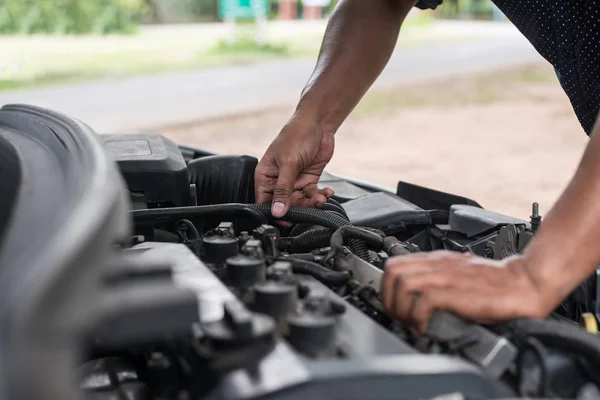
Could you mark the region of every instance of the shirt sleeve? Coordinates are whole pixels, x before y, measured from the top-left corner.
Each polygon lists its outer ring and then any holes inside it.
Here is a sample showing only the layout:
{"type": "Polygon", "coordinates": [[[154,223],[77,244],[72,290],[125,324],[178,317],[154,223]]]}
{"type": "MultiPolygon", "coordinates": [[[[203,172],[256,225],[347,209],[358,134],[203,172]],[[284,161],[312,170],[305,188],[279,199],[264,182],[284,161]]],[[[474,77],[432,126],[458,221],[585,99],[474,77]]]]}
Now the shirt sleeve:
{"type": "Polygon", "coordinates": [[[416,7],[423,10],[428,9],[434,10],[440,5],[443,3],[443,0],[420,0],[416,3],[415,7],[416,7]]]}

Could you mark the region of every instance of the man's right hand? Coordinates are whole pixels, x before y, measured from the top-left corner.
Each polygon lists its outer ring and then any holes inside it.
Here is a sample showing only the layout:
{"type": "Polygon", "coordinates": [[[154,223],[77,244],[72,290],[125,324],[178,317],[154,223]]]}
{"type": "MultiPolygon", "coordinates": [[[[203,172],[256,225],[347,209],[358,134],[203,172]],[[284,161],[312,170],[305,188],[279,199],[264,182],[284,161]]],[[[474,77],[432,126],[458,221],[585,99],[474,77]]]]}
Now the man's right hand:
{"type": "Polygon", "coordinates": [[[334,149],[334,132],[324,132],[315,124],[295,115],[285,126],[266,151],[256,168],[255,175],[255,194],[257,203],[267,203],[272,202],[272,215],[277,218],[283,217],[292,205],[304,207],[318,207],[325,203],[329,197],[333,196],[333,190],[329,188],[320,189],[317,185],[320,176],[333,155],[334,149]]]}

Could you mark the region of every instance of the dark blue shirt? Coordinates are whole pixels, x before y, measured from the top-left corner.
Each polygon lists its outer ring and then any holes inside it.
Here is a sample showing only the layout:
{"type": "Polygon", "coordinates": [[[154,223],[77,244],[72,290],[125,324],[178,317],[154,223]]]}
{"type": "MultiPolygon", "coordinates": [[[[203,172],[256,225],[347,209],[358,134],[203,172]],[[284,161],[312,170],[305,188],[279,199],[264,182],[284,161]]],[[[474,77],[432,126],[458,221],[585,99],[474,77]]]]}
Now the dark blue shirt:
{"type": "MultiPolygon", "coordinates": [[[[493,0],[496,5],[523,34],[543,57],[554,66],[561,85],[568,96],[578,118],[586,133],[590,134],[600,111],[600,0],[493,0]]],[[[435,9],[444,0],[420,0],[417,4],[418,8],[424,9],[428,8],[435,9]]]]}

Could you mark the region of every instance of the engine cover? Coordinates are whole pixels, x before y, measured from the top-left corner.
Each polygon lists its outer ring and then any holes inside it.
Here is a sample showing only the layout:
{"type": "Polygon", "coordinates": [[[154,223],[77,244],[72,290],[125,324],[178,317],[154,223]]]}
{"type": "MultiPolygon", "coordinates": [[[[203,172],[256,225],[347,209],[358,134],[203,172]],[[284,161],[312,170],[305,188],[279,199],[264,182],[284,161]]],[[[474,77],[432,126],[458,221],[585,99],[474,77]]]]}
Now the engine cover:
{"type": "Polygon", "coordinates": [[[133,204],[133,208],[152,208],[172,206],[185,206],[192,205],[192,198],[190,194],[188,171],[186,163],[177,145],[170,140],[160,135],[145,133],[135,134],[108,134],[102,135],[107,150],[114,158],[128,186],[133,204]]]}

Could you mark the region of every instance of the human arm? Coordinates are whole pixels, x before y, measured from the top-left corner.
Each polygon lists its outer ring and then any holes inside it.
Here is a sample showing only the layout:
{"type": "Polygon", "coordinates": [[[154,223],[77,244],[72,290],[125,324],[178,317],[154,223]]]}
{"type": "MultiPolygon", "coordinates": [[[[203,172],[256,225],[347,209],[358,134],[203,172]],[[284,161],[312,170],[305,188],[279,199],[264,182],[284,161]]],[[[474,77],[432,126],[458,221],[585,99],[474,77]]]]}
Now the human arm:
{"type": "Polygon", "coordinates": [[[429,318],[435,310],[447,310],[469,319],[481,322],[498,322],[523,317],[543,318],[550,314],[584,279],[591,275],[600,263],[600,247],[597,242],[600,237],[600,119],[591,134],[591,138],[576,172],[570,183],[545,218],[544,222],[522,255],[498,261],[451,252],[432,252],[393,258],[386,264],[381,293],[386,308],[398,319],[412,325],[422,332],[426,329],[429,318]]]}
{"type": "Polygon", "coordinates": [[[273,216],[282,217],[296,200],[302,205],[314,206],[322,203],[334,193],[329,189],[319,189],[316,182],[334,153],[334,134],[387,64],[395,46],[401,23],[417,0],[341,0],[330,19],[325,34],[316,66],[303,92],[293,115],[265,153],[256,169],[255,180],[256,201],[260,203],[273,202],[273,216]],[[303,199],[302,191],[308,198],[303,199]]]}

